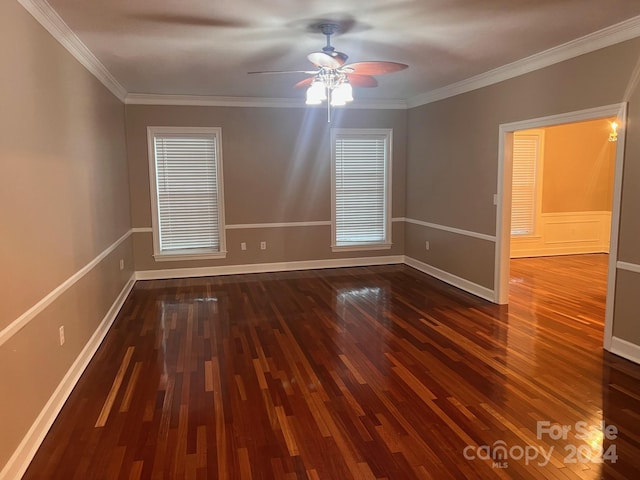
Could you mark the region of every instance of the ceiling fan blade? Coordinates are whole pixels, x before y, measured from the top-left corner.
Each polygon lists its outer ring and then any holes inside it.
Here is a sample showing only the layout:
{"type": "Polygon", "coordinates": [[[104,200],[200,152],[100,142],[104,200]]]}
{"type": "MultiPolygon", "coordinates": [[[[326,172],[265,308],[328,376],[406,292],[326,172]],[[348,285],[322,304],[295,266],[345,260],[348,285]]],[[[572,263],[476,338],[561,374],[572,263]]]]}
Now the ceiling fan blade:
{"type": "Polygon", "coordinates": [[[204,18],[200,16],[183,14],[159,13],[150,13],[146,14],[135,14],[131,17],[138,21],[149,23],[154,23],[168,25],[180,26],[214,28],[244,28],[252,26],[247,21],[229,17],[208,18],[204,18]]]}
{"type": "Polygon", "coordinates": [[[249,74],[283,74],[298,73],[302,73],[311,75],[315,75],[318,71],[315,71],[293,70],[288,70],[290,71],[256,71],[246,72],[249,74]]]}
{"type": "Polygon", "coordinates": [[[379,75],[397,72],[408,68],[408,65],[395,62],[379,61],[368,61],[364,62],[359,62],[343,66],[346,71],[350,69],[353,73],[361,75],[379,75]]]}
{"type": "Polygon", "coordinates": [[[294,85],[294,88],[299,88],[306,87],[310,86],[314,79],[314,77],[311,77],[300,81],[294,85]]]}
{"type": "Polygon", "coordinates": [[[352,74],[346,74],[349,82],[352,86],[370,88],[378,86],[378,82],[374,77],[367,75],[356,74],[350,73],[352,74]]]}
{"type": "MultiPolygon", "coordinates": [[[[307,56],[308,60],[315,65],[319,67],[324,67],[332,69],[336,69],[342,66],[347,59],[341,57],[343,56],[346,57],[343,53],[342,56],[333,56],[324,52],[313,52],[307,56]]],[[[336,53],[341,53],[339,52],[333,52],[336,53]]]]}

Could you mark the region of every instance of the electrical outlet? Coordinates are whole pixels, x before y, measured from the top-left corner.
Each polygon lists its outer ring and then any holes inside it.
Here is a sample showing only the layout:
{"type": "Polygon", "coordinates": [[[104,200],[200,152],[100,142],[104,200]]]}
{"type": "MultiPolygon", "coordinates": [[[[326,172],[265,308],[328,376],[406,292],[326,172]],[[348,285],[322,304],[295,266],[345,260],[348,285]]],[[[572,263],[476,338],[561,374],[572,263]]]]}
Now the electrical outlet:
{"type": "Polygon", "coordinates": [[[121,271],[124,270],[124,260],[122,259],[120,259],[119,263],[119,267],[121,271]]]}
{"type": "Polygon", "coordinates": [[[65,342],[65,335],[64,326],[60,326],[59,329],[59,341],[61,347],[65,342]]]}
{"type": "Polygon", "coordinates": [[[267,242],[265,241],[261,241],[260,244],[260,249],[262,250],[266,250],[267,248],[267,242]]]}
{"type": "Polygon", "coordinates": [[[241,242],[241,245],[240,243],[241,250],[245,251],[247,250],[247,246],[246,242],[241,242]]]}
{"type": "Polygon", "coordinates": [[[498,205],[498,196],[497,194],[493,194],[493,205],[498,205]]]}
{"type": "Polygon", "coordinates": [[[426,250],[430,250],[430,243],[429,241],[425,241],[425,246],[426,250]]]}

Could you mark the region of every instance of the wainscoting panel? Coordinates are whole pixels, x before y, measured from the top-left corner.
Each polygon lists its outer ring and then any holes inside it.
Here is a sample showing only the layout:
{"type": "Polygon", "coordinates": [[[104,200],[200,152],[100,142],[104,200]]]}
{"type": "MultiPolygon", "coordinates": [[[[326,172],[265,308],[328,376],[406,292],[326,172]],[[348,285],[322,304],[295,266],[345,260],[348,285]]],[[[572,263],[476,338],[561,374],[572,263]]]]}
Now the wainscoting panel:
{"type": "Polygon", "coordinates": [[[516,237],[511,237],[511,258],[558,255],[593,253],[609,253],[611,218],[611,212],[605,211],[590,212],[550,213],[542,214],[539,223],[539,234],[534,236],[516,237]]]}

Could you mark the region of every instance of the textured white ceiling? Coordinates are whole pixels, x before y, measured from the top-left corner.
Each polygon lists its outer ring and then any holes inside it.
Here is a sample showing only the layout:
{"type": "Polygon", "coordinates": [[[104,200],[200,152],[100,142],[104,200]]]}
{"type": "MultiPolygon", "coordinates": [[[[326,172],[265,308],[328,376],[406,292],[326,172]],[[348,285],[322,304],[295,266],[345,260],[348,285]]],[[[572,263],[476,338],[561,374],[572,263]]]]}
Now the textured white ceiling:
{"type": "Polygon", "coordinates": [[[247,75],[247,71],[268,70],[309,69],[306,54],[322,49],[325,37],[309,30],[308,26],[321,20],[338,20],[347,31],[332,38],[335,48],[350,55],[349,61],[384,60],[409,64],[409,70],[378,77],[380,87],[373,89],[359,89],[360,98],[405,99],[468,78],[590,33],[640,14],[640,0],[269,0],[48,0],[48,2],[129,93],[258,97],[302,97],[304,92],[290,88],[304,75],[261,76],[247,75]]]}

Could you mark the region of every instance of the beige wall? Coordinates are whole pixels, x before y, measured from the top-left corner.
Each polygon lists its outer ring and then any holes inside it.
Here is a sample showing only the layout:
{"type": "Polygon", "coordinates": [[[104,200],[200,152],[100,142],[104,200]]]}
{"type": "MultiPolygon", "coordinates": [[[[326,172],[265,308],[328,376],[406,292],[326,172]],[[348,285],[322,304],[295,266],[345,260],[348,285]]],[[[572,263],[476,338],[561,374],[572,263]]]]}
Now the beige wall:
{"type": "Polygon", "coordinates": [[[616,143],[607,141],[611,131],[610,124],[615,118],[610,118],[544,128],[544,159],[542,189],[542,213],[610,211],[612,207],[613,181],[615,167],[616,143]]]}
{"type": "Polygon", "coordinates": [[[405,231],[405,252],[413,252],[411,257],[429,265],[481,286],[491,289],[493,285],[493,243],[482,239],[471,237],[414,224],[406,224],[405,231]],[[425,247],[425,240],[429,241],[430,247],[428,252],[425,247]]]}
{"type": "MultiPolygon", "coordinates": [[[[29,15],[16,1],[2,1],[0,5],[0,27],[4,40],[0,44],[0,161],[3,169],[0,178],[0,331],[5,328],[110,246],[130,229],[128,186],[124,129],[124,107],[29,15]]],[[[4,466],[131,276],[133,264],[132,242],[128,239],[21,329],[0,345],[0,377],[2,381],[0,400],[0,471],[4,466]],[[65,325],[66,344],[58,345],[58,328],[65,325]],[[126,269],[120,272],[119,261],[125,259],[126,269]]]]}
{"type": "Polygon", "coordinates": [[[614,329],[614,335],[617,337],[635,344],[640,343],[637,339],[640,320],[640,272],[635,272],[623,270],[618,270],[616,292],[615,308],[616,322],[614,329]]]}
{"type": "MultiPolygon", "coordinates": [[[[637,88],[638,75],[634,73],[640,53],[640,38],[581,56],[507,81],[409,110],[408,117],[407,193],[406,217],[491,235],[496,235],[496,209],[491,198],[497,190],[498,152],[498,129],[501,124],[629,101],[629,118],[626,146],[619,251],[619,259],[636,265],[640,264],[640,216],[637,209],[640,204],[640,95],[637,88]]],[[[493,248],[480,250],[469,261],[471,265],[464,267],[472,271],[483,270],[475,274],[482,286],[493,287],[493,248]],[[487,262],[487,249],[492,260],[487,262]]],[[[424,241],[429,235],[428,229],[406,228],[405,254],[426,262],[424,241]]],[[[640,344],[640,322],[635,318],[616,314],[614,321],[614,335],[621,335],[624,340],[640,344]]],[[[477,239],[469,237],[463,241],[441,242],[439,251],[430,250],[429,254],[455,259],[473,249],[477,239]]],[[[631,304],[629,289],[625,289],[625,276],[618,282],[623,286],[615,300],[617,305],[631,304]]],[[[450,272],[458,267],[453,264],[439,267],[450,272]]]]}
{"type": "MultiPolygon", "coordinates": [[[[325,109],[285,108],[235,108],[213,107],[147,106],[128,105],[126,109],[129,167],[131,182],[132,218],[134,227],[151,227],[151,209],[149,187],[149,166],[146,130],[147,126],[209,126],[222,128],[222,139],[226,221],[227,225],[297,222],[326,221],[331,220],[330,128],[393,128],[392,207],[394,217],[404,217],[406,138],[406,110],[336,110],[329,125],[325,109]]],[[[404,251],[404,234],[401,224],[395,223],[392,233],[393,248],[389,250],[331,253],[331,226],[227,230],[227,259],[201,261],[157,262],[153,258],[152,233],[144,232],[135,234],[136,270],[149,270],[295,261],[368,256],[399,255],[404,251]],[[261,240],[267,241],[267,251],[260,251],[258,247],[261,240]],[[240,242],[247,242],[248,251],[240,251],[240,242]]]]}

